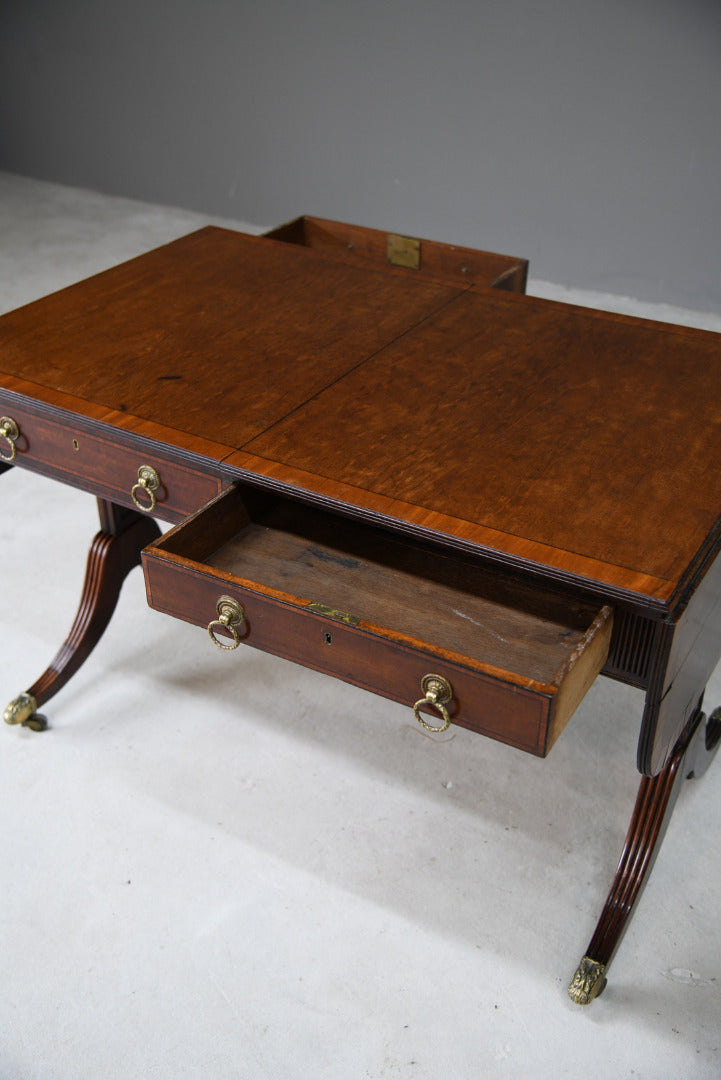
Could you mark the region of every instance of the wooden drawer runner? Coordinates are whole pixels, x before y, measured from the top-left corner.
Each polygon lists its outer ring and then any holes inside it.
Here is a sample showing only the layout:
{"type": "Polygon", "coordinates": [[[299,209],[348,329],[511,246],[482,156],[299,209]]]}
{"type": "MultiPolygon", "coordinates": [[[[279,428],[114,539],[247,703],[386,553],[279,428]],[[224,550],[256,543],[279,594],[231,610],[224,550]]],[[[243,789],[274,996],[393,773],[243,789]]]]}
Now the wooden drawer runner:
{"type": "MultiPolygon", "coordinates": [[[[218,619],[217,602],[223,595],[240,603],[246,616],[239,633],[242,642],[340,678],[411,706],[423,696],[421,681],[426,674],[440,674],[451,683],[453,696],[448,708],[452,721],[539,755],[545,755],[606,661],[612,622],[611,609],[546,592],[471,560],[387,531],[251,489],[234,487],[143,551],[143,563],[150,606],[203,627],[218,619]]],[[[441,723],[437,709],[423,709],[433,727],[441,723]]],[[[213,633],[230,643],[217,622],[213,633]]]]}
{"type": "MultiPolygon", "coordinates": [[[[72,413],[54,409],[51,417],[40,405],[0,393],[0,414],[12,418],[19,432],[15,445],[15,464],[50,476],[122,505],[133,507],[132,489],[138,484],[140,467],[151,466],[156,472],[161,483],[155,492],[155,506],[146,492],[136,488],[136,495],[142,507],[156,517],[173,522],[182,520],[212,499],[225,486],[211,468],[207,472],[191,463],[178,462],[176,453],[172,456],[140,437],[85,420],[72,413]]],[[[2,453],[7,454],[10,445],[4,440],[2,453]]]]}

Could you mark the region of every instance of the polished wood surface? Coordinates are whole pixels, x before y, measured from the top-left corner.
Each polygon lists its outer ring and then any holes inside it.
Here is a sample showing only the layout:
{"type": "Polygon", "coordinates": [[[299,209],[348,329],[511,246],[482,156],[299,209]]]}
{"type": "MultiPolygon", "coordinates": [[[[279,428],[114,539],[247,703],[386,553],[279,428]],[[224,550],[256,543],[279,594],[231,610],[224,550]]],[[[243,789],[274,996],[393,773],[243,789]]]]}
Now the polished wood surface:
{"type": "Polygon", "coordinates": [[[721,471],[710,435],[719,423],[718,335],[575,308],[490,289],[457,285],[329,258],[309,247],[208,228],[3,317],[0,326],[2,385],[116,426],[212,456],[240,475],[247,472],[374,517],[381,516],[527,568],[539,567],[563,580],[583,579],[619,594],[638,594],[660,612],[673,605],[707,547],[721,536],[721,471]]]}
{"type": "Polygon", "coordinates": [[[222,454],[243,445],[457,295],[458,287],[428,279],[391,275],[379,269],[328,260],[307,248],[209,227],[5,315],[0,321],[0,371],[35,385],[68,395],[82,416],[84,401],[103,408],[112,424],[117,414],[220,444],[222,454]]]}
{"type": "Polygon", "coordinates": [[[246,453],[410,506],[443,513],[493,533],[504,550],[510,547],[562,567],[573,566],[575,556],[589,561],[608,584],[627,585],[629,571],[639,575],[634,587],[666,600],[693,564],[708,535],[721,526],[721,471],[704,435],[721,421],[718,336],[665,327],[521,297],[487,292],[464,294],[414,330],[245,446],[246,453]],[[330,417],[336,436],[326,439],[330,417]]]}

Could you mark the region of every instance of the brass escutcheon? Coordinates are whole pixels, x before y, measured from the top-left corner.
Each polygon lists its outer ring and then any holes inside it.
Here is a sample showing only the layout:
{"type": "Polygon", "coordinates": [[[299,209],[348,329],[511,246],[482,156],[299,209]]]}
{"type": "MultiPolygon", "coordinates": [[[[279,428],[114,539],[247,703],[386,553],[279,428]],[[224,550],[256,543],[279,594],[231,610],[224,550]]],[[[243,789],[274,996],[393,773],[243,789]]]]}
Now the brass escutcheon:
{"type": "Polygon", "coordinates": [[[158,472],[150,465],[141,465],[138,470],[138,480],[131,490],[131,497],[136,507],[142,512],[150,513],[156,508],[156,499],[155,492],[159,489],[161,482],[158,472]],[[149,503],[142,502],[138,496],[141,492],[149,497],[149,503]]]}
{"type": "Polygon", "coordinates": [[[216,608],[219,617],[212,621],[207,627],[210,638],[217,647],[224,650],[232,650],[238,647],[240,639],[237,627],[242,626],[245,621],[245,613],[243,608],[234,598],[223,596],[217,601],[216,608]],[[214,627],[221,627],[229,632],[233,639],[232,644],[227,644],[216,637],[214,627]]]}
{"type": "Polygon", "coordinates": [[[16,442],[19,437],[20,432],[17,424],[11,417],[4,416],[0,418],[0,438],[6,440],[10,447],[10,454],[5,454],[0,448],[0,459],[8,463],[14,461],[16,454],[16,442]]]}
{"type": "Polygon", "coordinates": [[[433,674],[426,674],[421,681],[421,688],[425,696],[418,700],[413,706],[414,717],[425,730],[435,733],[443,733],[450,725],[450,716],[445,705],[453,699],[453,690],[450,682],[441,675],[433,674]],[[421,715],[419,710],[421,705],[431,705],[439,712],[443,720],[441,725],[435,726],[428,723],[421,715]]]}

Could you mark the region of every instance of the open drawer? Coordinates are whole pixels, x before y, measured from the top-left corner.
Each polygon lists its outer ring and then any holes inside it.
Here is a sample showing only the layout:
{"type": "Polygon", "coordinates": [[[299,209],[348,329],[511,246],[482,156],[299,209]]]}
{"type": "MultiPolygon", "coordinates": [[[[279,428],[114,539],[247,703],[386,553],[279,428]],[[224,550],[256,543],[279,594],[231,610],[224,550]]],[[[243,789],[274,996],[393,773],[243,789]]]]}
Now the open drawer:
{"type": "Polygon", "coordinates": [[[304,215],[263,234],[269,238],[306,247],[353,262],[421,274],[437,279],[466,286],[473,284],[521,293],[525,291],[528,265],[528,260],[428,240],[411,238],[379,230],[304,215]]]}
{"type": "Polygon", "coordinates": [[[245,643],[332,675],[416,708],[417,719],[439,729],[449,720],[533,753],[545,755],[606,662],[613,616],[610,609],[551,592],[480,564],[477,560],[265,492],[239,487],[229,490],[144,550],[143,563],[150,606],[205,628],[221,648],[245,643]]]}

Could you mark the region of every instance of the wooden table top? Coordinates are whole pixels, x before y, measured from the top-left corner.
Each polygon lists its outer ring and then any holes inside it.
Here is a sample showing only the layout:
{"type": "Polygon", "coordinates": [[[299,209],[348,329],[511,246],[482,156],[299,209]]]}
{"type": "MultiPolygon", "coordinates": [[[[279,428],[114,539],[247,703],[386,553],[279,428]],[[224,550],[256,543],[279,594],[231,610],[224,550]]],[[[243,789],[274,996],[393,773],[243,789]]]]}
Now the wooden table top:
{"type": "Polygon", "coordinates": [[[288,244],[210,227],[0,317],[0,386],[206,457],[375,519],[384,518],[518,566],[541,567],[555,579],[586,582],[611,596],[639,596],[648,607],[668,607],[721,539],[721,337],[716,334],[589,310],[471,285],[467,288],[411,271],[375,268],[288,244]]]}

